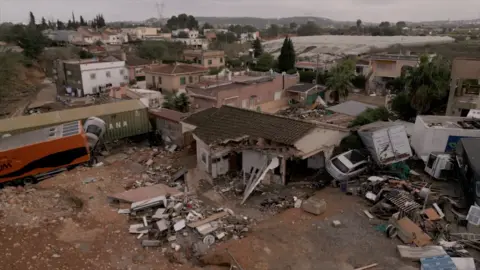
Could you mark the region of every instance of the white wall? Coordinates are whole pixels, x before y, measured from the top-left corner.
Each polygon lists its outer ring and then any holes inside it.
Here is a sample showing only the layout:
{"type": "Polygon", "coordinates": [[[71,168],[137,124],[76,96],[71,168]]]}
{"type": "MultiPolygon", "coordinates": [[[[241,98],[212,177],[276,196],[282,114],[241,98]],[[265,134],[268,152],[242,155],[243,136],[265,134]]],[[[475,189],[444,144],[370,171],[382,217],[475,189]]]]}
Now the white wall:
{"type": "Polygon", "coordinates": [[[250,150],[243,150],[242,153],[242,168],[244,172],[249,173],[251,167],[260,168],[265,164],[265,154],[264,156],[261,152],[250,150]]]}
{"type": "Polygon", "coordinates": [[[80,65],[82,76],[83,93],[85,95],[94,94],[93,88],[96,87],[98,92],[99,87],[104,87],[110,83],[114,87],[119,86],[123,83],[128,83],[129,80],[128,75],[128,71],[125,67],[125,61],[118,61],[116,62],[98,62],[83,64],[80,65]],[[95,79],[91,79],[91,74],[95,74],[95,79]],[[107,76],[107,72],[110,72],[110,77],[107,76]]]}

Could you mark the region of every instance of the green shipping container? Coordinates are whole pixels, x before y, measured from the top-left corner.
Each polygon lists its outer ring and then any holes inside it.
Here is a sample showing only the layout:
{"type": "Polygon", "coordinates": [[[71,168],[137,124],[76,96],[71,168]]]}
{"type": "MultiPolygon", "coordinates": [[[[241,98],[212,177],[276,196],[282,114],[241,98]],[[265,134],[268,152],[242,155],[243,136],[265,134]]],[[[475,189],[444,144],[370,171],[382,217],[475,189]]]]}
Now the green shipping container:
{"type": "Polygon", "coordinates": [[[106,122],[106,130],[105,141],[111,141],[133,136],[145,134],[152,130],[148,117],[148,110],[146,106],[138,100],[126,100],[116,102],[92,106],[71,109],[41,114],[29,115],[0,120],[0,135],[9,134],[13,135],[45,127],[57,125],[68,122],[79,120],[85,121],[88,118],[94,116],[101,118],[106,122]]]}

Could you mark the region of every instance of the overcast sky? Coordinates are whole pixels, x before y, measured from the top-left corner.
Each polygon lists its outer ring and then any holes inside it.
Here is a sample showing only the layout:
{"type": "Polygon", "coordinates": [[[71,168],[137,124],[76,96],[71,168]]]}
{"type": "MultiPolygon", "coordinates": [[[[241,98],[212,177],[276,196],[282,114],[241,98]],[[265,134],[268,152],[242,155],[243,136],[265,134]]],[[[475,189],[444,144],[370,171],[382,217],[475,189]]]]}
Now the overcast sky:
{"type": "MultiPolygon", "coordinates": [[[[336,20],[351,21],[358,19],[369,22],[389,21],[393,22],[401,20],[411,21],[475,19],[480,17],[480,0],[163,0],[164,4],[163,17],[185,13],[197,16],[225,16],[238,17],[245,16],[269,18],[296,16],[313,16],[324,17],[336,20]]],[[[28,11],[32,11],[39,21],[43,15],[46,19],[57,19],[66,20],[70,17],[73,10],[77,18],[81,15],[88,21],[96,14],[102,13],[107,21],[140,20],[158,16],[155,4],[163,1],[149,0],[0,0],[0,21],[28,22],[28,11]]]]}

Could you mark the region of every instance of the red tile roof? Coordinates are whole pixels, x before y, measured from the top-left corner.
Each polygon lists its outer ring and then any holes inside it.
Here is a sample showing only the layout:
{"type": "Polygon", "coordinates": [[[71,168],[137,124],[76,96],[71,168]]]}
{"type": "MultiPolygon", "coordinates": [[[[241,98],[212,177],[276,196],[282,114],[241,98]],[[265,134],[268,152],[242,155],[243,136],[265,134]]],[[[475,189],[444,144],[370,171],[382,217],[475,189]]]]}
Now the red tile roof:
{"type": "Polygon", "coordinates": [[[180,63],[177,63],[173,64],[169,64],[153,65],[145,69],[145,72],[159,73],[166,74],[175,74],[196,73],[207,72],[208,70],[209,69],[199,65],[186,64],[180,63]]]}

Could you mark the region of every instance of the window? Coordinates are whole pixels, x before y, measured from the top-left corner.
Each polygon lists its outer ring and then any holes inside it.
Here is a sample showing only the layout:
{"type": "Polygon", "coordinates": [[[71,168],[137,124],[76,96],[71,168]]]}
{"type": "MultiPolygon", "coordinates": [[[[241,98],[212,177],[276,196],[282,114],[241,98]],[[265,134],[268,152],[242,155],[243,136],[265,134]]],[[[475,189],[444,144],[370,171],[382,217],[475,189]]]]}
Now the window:
{"type": "Polygon", "coordinates": [[[158,79],[158,84],[162,84],[162,77],[159,76],[158,79]]]}
{"type": "Polygon", "coordinates": [[[111,75],[110,71],[107,71],[106,73],[106,77],[109,78],[111,77],[111,75]]]}
{"type": "Polygon", "coordinates": [[[130,79],[129,78],[129,77],[125,75],[124,78],[126,80],[130,79]]]}
{"type": "Polygon", "coordinates": [[[180,85],[185,85],[186,83],[186,78],[184,77],[180,77],[180,85]]]}
{"type": "Polygon", "coordinates": [[[95,73],[91,73],[90,76],[91,79],[96,79],[96,74],[95,73]]]}
{"type": "Polygon", "coordinates": [[[220,58],[220,63],[223,63],[223,58],[220,58]]]}
{"type": "Polygon", "coordinates": [[[120,75],[124,75],[124,69],[120,69],[120,75]]]}
{"type": "Polygon", "coordinates": [[[193,77],[191,76],[189,76],[189,83],[193,83],[193,77]]]}
{"type": "Polygon", "coordinates": [[[212,65],[212,60],[208,60],[208,65],[212,65]]]}
{"type": "Polygon", "coordinates": [[[247,108],[248,106],[248,99],[244,99],[243,101],[242,99],[242,108],[247,108]]]}
{"type": "Polygon", "coordinates": [[[274,94],[274,100],[280,100],[281,98],[282,92],[280,91],[276,92],[274,94]]]}

